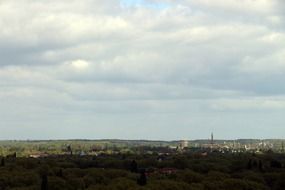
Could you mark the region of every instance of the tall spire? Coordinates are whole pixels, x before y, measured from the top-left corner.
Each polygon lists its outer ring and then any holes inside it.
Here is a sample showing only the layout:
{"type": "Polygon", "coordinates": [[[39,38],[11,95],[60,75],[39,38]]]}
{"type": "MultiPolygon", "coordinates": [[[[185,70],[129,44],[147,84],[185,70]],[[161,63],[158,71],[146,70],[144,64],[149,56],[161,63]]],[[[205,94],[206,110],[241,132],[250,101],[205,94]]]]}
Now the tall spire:
{"type": "Polygon", "coordinates": [[[213,145],[214,144],[214,140],[213,131],[211,134],[211,144],[213,145]]]}

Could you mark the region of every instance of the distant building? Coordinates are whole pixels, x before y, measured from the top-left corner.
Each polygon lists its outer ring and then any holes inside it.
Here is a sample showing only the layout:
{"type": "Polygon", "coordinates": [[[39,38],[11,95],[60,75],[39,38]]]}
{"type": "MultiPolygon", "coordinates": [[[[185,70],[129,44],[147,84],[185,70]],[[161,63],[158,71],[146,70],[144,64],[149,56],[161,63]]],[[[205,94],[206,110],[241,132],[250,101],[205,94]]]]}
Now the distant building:
{"type": "Polygon", "coordinates": [[[31,158],[44,158],[50,156],[46,153],[35,153],[37,154],[32,154],[28,156],[31,158]]]}
{"type": "Polygon", "coordinates": [[[80,156],[86,156],[86,154],[83,150],[80,152],[80,156]]]}
{"type": "Polygon", "coordinates": [[[180,143],[179,148],[182,149],[189,147],[188,146],[188,141],[186,140],[182,140],[180,143]]]}
{"type": "Polygon", "coordinates": [[[202,151],[201,156],[207,156],[209,154],[207,152],[203,152],[202,151]]]}
{"type": "Polygon", "coordinates": [[[202,143],[201,148],[208,149],[210,149],[212,151],[220,149],[224,146],[225,146],[225,141],[223,146],[219,144],[214,142],[214,135],[212,131],[210,139],[208,139],[208,143],[203,144],[202,143]]]}

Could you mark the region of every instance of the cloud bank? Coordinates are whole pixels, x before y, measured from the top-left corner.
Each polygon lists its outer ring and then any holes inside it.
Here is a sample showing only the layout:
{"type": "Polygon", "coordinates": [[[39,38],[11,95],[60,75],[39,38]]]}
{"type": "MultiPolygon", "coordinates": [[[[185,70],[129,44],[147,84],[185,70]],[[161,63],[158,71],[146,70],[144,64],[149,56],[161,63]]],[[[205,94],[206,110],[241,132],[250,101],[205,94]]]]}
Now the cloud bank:
{"type": "Polygon", "coordinates": [[[283,84],[285,80],[285,21],[285,3],[280,0],[214,0],[123,0],[119,1],[113,0],[56,1],[52,0],[41,1],[27,0],[2,0],[0,4],[0,123],[2,130],[0,138],[5,139],[105,138],[158,139],[206,138],[212,130],[221,138],[240,138],[244,137],[263,138],[283,138],[284,128],[285,88],[283,84]]]}

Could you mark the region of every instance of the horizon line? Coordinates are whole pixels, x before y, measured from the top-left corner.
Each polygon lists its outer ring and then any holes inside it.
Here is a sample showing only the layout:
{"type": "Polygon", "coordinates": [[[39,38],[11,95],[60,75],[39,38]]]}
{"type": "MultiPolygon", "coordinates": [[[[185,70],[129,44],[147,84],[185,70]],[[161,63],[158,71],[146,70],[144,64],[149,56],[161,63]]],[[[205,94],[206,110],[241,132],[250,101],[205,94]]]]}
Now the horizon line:
{"type": "MultiPolygon", "coordinates": [[[[29,141],[117,141],[141,141],[160,142],[166,142],[185,141],[193,141],[206,140],[210,140],[210,138],[192,139],[176,139],[168,140],[150,139],[129,139],[121,138],[123,139],[117,138],[103,138],[93,139],[85,138],[87,139],[81,138],[63,138],[61,139],[0,139],[0,142],[7,141],[24,141],[28,142],[29,141]]],[[[285,138],[244,138],[228,139],[224,139],[220,138],[218,139],[214,139],[214,141],[227,141],[246,140],[285,140],[285,138]]]]}

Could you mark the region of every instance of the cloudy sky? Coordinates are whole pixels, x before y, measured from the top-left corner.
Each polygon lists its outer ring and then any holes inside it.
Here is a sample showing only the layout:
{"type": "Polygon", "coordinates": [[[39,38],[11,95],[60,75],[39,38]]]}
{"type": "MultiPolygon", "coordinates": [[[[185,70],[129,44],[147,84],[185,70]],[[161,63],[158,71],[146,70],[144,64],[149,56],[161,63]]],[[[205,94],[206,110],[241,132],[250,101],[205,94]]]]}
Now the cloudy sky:
{"type": "Polygon", "coordinates": [[[93,139],[108,138],[139,139],[160,139],[164,140],[209,138],[210,132],[214,132],[216,138],[285,138],[285,5],[284,0],[62,0],[0,0],[0,139],[52,139],[85,138],[93,139]]]}

